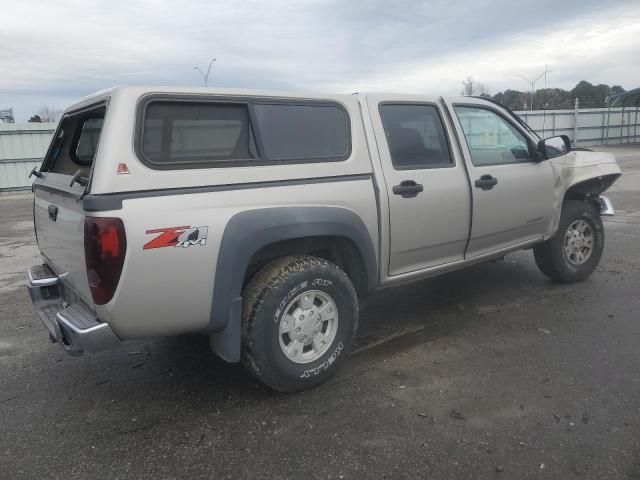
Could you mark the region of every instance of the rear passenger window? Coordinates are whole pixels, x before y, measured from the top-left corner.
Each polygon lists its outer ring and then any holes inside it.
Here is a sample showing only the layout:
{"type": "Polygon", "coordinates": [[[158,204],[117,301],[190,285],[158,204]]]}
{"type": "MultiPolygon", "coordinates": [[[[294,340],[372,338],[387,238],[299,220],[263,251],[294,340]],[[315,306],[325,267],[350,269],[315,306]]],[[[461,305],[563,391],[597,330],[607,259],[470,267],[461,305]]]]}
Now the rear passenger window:
{"type": "Polygon", "coordinates": [[[237,104],[156,101],[149,104],[145,110],[141,146],[141,153],[146,160],[160,167],[199,166],[204,163],[224,161],[252,160],[256,158],[254,141],[250,126],[247,105],[237,104]]]}
{"type": "Polygon", "coordinates": [[[382,104],[379,108],[381,118],[394,168],[399,170],[406,169],[434,168],[451,167],[453,163],[448,142],[441,118],[436,107],[432,105],[410,104],[382,104]]]}
{"type": "Polygon", "coordinates": [[[342,159],[348,155],[350,146],[350,134],[347,115],[340,107],[333,105],[327,105],[265,104],[254,104],[254,109],[266,159],[276,161],[299,160],[321,160],[342,159]]]}
{"type": "Polygon", "coordinates": [[[91,166],[95,158],[103,125],[106,108],[101,105],[94,108],[76,113],[65,115],[61,120],[54,139],[43,163],[42,170],[60,174],[73,175],[79,171],[84,178],[89,176],[91,166]]]}

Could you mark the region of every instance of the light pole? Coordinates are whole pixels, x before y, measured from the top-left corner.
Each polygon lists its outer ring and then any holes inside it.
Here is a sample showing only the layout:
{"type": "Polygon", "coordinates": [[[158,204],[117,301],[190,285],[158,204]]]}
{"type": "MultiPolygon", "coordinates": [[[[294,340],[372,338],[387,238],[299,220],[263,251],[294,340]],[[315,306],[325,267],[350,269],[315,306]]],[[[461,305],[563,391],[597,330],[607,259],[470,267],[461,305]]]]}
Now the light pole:
{"type": "Polygon", "coordinates": [[[196,70],[202,75],[204,82],[205,87],[208,86],[208,80],[212,65],[216,60],[216,58],[213,58],[210,62],[207,69],[206,73],[205,73],[197,66],[194,67],[194,70],[196,70]]]}
{"type": "Polygon", "coordinates": [[[525,80],[530,86],[530,95],[531,99],[530,106],[530,110],[534,110],[533,109],[534,87],[535,83],[539,80],[544,76],[545,78],[545,90],[546,88],[546,74],[552,70],[548,70],[547,66],[545,66],[545,70],[534,80],[531,80],[524,76],[519,74],[514,75],[525,80]]]}

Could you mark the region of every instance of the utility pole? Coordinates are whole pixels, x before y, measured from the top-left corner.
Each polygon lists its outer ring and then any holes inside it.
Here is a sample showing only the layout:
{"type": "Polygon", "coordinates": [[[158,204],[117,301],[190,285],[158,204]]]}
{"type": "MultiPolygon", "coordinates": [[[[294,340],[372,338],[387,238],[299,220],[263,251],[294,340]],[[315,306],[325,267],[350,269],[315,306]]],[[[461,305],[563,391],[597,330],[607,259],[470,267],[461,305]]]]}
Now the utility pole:
{"type": "Polygon", "coordinates": [[[213,58],[210,62],[207,69],[206,73],[204,73],[202,69],[201,69],[197,66],[194,67],[194,70],[196,70],[202,75],[204,83],[204,86],[207,87],[208,85],[208,80],[212,65],[216,60],[216,58],[213,58]]]}
{"type": "Polygon", "coordinates": [[[540,80],[544,75],[545,79],[545,91],[546,89],[546,77],[547,73],[551,71],[545,65],[545,69],[535,80],[531,80],[523,75],[517,74],[515,75],[525,80],[530,86],[530,96],[531,100],[530,105],[530,110],[533,110],[534,88],[536,82],[540,80]]]}

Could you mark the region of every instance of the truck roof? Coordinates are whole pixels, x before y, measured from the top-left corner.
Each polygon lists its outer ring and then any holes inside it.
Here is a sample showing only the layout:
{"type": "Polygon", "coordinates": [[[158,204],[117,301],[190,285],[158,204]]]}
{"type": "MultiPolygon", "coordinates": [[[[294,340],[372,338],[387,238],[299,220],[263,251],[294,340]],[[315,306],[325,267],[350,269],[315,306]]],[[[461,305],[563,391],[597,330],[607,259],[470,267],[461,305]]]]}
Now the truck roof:
{"type": "Polygon", "coordinates": [[[128,97],[135,99],[139,98],[141,95],[153,93],[180,94],[235,96],[249,96],[283,98],[339,100],[350,98],[357,94],[335,94],[323,92],[306,92],[286,90],[247,89],[209,87],[175,86],[117,86],[110,88],[98,91],[82,98],[65,108],[65,111],[77,109],[100,100],[115,96],[128,97]]]}
{"type": "MultiPolygon", "coordinates": [[[[328,100],[343,101],[355,97],[365,97],[370,95],[385,96],[392,98],[400,96],[407,98],[423,99],[427,96],[435,97],[440,95],[427,93],[417,94],[409,94],[398,92],[372,92],[334,93],[288,90],[250,89],[183,86],[153,86],[143,85],[141,86],[118,86],[96,92],[81,99],[66,108],[65,111],[74,110],[103,99],[115,96],[130,98],[133,102],[143,95],[153,93],[166,94],[201,95],[240,96],[248,96],[282,98],[328,100]]],[[[464,98],[469,99],[469,97],[446,97],[450,100],[460,100],[464,98]]]]}

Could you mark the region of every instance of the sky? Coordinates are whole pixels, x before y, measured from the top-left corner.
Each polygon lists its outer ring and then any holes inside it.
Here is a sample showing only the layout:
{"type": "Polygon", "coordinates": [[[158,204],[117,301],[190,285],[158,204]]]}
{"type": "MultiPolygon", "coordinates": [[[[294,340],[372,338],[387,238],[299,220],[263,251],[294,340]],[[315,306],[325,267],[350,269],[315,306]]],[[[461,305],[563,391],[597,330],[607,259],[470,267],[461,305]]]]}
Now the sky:
{"type": "Polygon", "coordinates": [[[193,66],[205,69],[210,59],[216,57],[208,85],[215,87],[261,88],[344,93],[375,91],[445,95],[460,94],[463,79],[470,74],[494,93],[508,88],[526,91],[528,87],[518,74],[534,79],[548,66],[547,86],[571,89],[579,80],[620,85],[627,89],[640,87],[640,0],[479,0],[460,2],[453,0],[408,1],[372,0],[272,0],[251,1],[231,0],[91,0],[0,0],[0,109],[13,107],[17,121],[24,121],[43,106],[61,108],[94,91],[118,85],[202,85],[203,80],[193,66]]]}

